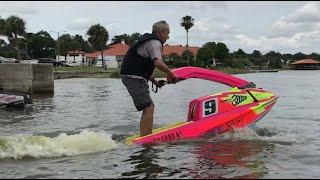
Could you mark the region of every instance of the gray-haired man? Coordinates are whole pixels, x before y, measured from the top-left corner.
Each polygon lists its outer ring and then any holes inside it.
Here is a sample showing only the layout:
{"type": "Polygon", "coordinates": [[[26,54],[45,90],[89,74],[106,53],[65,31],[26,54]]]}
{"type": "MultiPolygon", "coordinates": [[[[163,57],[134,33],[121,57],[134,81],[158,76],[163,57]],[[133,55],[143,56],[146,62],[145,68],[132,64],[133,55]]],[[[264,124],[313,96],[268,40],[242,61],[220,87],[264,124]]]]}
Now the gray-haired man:
{"type": "Polygon", "coordinates": [[[140,123],[140,136],[144,136],[152,133],[154,106],[153,102],[150,96],[149,88],[148,84],[148,80],[152,81],[157,87],[160,87],[160,83],[153,78],[152,75],[155,68],[156,67],[167,75],[167,79],[168,83],[176,83],[178,80],[172,72],[168,68],[162,60],[161,53],[163,49],[163,45],[169,37],[170,29],[168,23],[164,21],[160,21],[153,24],[152,34],[145,33],[140,39],[131,46],[123,60],[121,68],[121,79],[123,83],[126,87],[133,100],[134,104],[138,111],[143,110],[140,123]]]}

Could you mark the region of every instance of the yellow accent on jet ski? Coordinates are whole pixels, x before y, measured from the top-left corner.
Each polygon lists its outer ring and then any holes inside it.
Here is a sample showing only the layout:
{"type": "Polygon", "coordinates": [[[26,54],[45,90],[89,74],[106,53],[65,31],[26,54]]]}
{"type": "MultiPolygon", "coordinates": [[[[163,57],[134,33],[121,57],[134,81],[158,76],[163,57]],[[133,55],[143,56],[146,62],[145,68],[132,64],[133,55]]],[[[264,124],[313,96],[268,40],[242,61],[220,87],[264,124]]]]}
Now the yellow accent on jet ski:
{"type": "Polygon", "coordinates": [[[137,140],[141,138],[147,137],[155,134],[160,133],[164,131],[179,127],[184,125],[192,123],[194,121],[189,121],[187,122],[178,122],[171,124],[169,124],[163,127],[155,129],[152,130],[153,133],[146,136],[140,137],[140,135],[138,134],[134,135],[130,137],[126,138],[125,142],[129,145],[132,144],[133,140],[137,140]]]}

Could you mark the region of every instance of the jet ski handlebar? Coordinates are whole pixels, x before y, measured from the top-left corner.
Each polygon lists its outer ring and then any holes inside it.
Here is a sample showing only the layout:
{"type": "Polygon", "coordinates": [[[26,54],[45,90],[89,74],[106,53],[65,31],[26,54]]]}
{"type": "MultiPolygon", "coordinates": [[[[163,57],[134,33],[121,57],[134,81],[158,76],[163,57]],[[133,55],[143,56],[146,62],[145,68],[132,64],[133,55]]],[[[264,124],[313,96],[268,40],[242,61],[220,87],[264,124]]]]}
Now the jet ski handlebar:
{"type": "Polygon", "coordinates": [[[156,85],[153,81],[152,84],[152,91],[156,93],[158,92],[158,88],[160,88],[169,82],[166,81],[164,80],[160,80],[156,82],[158,82],[158,85],[156,85]]]}

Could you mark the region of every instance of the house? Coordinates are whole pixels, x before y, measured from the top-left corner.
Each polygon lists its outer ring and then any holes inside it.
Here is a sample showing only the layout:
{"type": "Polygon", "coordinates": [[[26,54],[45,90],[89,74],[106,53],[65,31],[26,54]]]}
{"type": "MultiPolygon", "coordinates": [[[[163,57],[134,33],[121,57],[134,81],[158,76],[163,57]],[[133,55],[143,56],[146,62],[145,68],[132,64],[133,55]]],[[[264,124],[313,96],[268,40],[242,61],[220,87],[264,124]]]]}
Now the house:
{"type": "MultiPolygon", "coordinates": [[[[105,61],[105,65],[110,68],[116,68],[120,66],[123,59],[129,48],[129,46],[125,44],[125,41],[123,40],[119,43],[107,46],[108,47],[104,50],[103,51],[103,58],[105,61]]],[[[102,67],[102,58],[101,51],[97,51],[90,53],[86,53],[86,56],[88,64],[86,65],[90,66],[93,66],[102,67]]]]}
{"type": "MultiPolygon", "coordinates": [[[[162,51],[163,60],[165,61],[172,60],[172,56],[175,56],[182,57],[184,51],[187,49],[186,46],[178,45],[171,45],[165,44],[163,47],[163,53],[162,51]]],[[[197,53],[200,48],[201,47],[189,47],[189,51],[196,57],[197,53]]]]}
{"type": "Polygon", "coordinates": [[[101,54],[101,52],[95,51],[97,52],[87,53],[85,54],[86,58],[86,66],[95,66],[97,60],[98,54],[101,54]]]}
{"type": "Polygon", "coordinates": [[[75,49],[68,52],[67,56],[56,56],[56,61],[61,62],[63,62],[68,65],[73,66],[86,65],[86,53],[82,51],[78,50],[75,49]]]}
{"type": "Polygon", "coordinates": [[[289,65],[291,65],[291,69],[298,70],[319,70],[320,68],[320,62],[316,60],[312,59],[305,59],[301,60],[294,62],[289,65]]]}

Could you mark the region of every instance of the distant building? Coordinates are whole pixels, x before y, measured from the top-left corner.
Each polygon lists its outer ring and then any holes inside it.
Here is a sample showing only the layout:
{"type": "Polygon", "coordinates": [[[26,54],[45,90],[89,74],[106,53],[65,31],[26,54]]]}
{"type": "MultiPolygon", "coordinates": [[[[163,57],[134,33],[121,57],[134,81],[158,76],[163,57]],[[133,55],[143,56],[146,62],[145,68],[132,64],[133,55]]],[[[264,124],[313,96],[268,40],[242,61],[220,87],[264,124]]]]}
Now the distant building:
{"type": "Polygon", "coordinates": [[[86,65],[86,57],[85,55],[86,53],[82,51],[78,50],[74,49],[76,50],[72,50],[68,52],[67,56],[56,56],[56,59],[57,61],[66,63],[67,65],[74,66],[86,65]]]}
{"type": "MultiPolygon", "coordinates": [[[[187,48],[185,46],[179,45],[170,45],[166,44],[163,46],[163,50],[162,55],[164,60],[168,60],[170,59],[170,55],[175,54],[179,57],[182,57],[183,53],[187,48]]],[[[194,55],[195,58],[197,54],[197,53],[200,48],[201,47],[189,47],[189,51],[194,55]]]]}
{"type": "MultiPolygon", "coordinates": [[[[129,48],[129,46],[125,44],[125,41],[123,40],[122,39],[121,43],[114,44],[109,46],[104,50],[103,51],[103,58],[105,61],[105,65],[109,68],[116,68],[120,66],[123,59],[129,48]]],[[[88,66],[94,66],[101,67],[102,65],[102,60],[101,51],[97,51],[90,53],[86,53],[87,60],[88,64],[88,66]]]]}
{"type": "Polygon", "coordinates": [[[291,69],[298,70],[319,70],[320,68],[320,62],[316,60],[310,59],[305,59],[301,60],[294,62],[289,65],[291,65],[291,69]]]}

